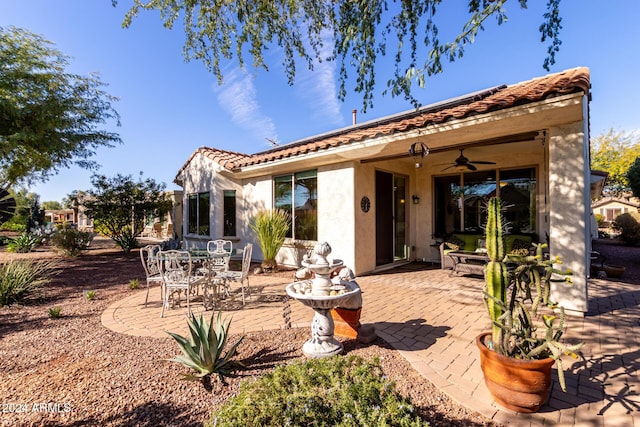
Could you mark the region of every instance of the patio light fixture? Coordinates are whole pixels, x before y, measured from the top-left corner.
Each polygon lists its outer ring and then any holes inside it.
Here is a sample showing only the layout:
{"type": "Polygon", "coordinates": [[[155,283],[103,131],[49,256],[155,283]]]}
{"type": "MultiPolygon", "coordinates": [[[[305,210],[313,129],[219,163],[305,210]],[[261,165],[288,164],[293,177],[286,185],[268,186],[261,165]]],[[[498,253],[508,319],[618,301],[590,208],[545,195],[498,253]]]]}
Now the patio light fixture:
{"type": "Polygon", "coordinates": [[[414,194],[413,196],[412,194],[412,200],[413,204],[419,204],[420,198],[419,196],[414,194]]]}
{"type": "Polygon", "coordinates": [[[424,143],[420,142],[416,142],[410,145],[409,154],[413,157],[415,164],[415,168],[422,168],[422,162],[425,156],[429,154],[429,149],[424,143]]]}

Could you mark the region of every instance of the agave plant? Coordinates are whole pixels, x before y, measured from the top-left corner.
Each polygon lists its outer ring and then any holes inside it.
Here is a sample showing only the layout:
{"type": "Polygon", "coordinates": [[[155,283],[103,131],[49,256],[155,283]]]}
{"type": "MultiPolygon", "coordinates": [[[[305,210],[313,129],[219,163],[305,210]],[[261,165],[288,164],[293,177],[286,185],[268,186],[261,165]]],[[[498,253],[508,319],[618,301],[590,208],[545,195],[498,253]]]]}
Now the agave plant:
{"type": "Polygon", "coordinates": [[[15,238],[10,240],[7,246],[7,252],[20,253],[27,253],[32,251],[35,247],[39,246],[41,242],[41,238],[37,236],[26,232],[21,234],[15,238]]]}
{"type": "Polygon", "coordinates": [[[245,337],[242,337],[225,352],[225,349],[229,335],[230,319],[226,324],[221,319],[221,312],[218,312],[217,319],[214,323],[214,314],[211,315],[211,320],[207,322],[202,314],[197,317],[192,313],[188,323],[190,334],[190,339],[175,333],[167,332],[170,336],[176,340],[183,354],[167,360],[180,363],[196,372],[184,375],[184,379],[189,380],[201,381],[207,391],[211,390],[210,376],[216,373],[221,384],[227,385],[226,378],[234,376],[234,372],[243,366],[241,362],[232,360],[236,353],[239,345],[245,337]]]}

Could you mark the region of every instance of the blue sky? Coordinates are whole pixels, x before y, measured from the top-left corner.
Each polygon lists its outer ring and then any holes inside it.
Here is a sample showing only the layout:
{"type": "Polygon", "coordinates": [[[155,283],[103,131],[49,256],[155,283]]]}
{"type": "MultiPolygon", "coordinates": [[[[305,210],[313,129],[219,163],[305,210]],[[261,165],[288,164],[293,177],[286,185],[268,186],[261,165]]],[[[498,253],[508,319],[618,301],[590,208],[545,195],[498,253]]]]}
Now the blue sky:
{"type": "MultiPolygon", "coordinates": [[[[358,110],[358,123],[412,109],[404,99],[381,95],[383,83],[376,88],[374,107],[362,114],[362,98],[351,90],[344,104],[337,99],[337,70],[330,63],[311,74],[300,67],[295,86],[289,87],[281,66],[281,53],[272,48],[267,58],[271,71],[239,70],[236,63],[225,64],[226,81],[222,87],[200,62],[186,63],[182,55],[183,34],[180,28],[165,29],[156,13],[143,12],[128,29],[121,29],[121,22],[132,1],[123,0],[113,9],[110,0],[0,0],[0,26],[13,26],[25,28],[55,43],[56,48],[72,58],[70,71],[84,75],[96,71],[107,85],[106,91],[120,99],[114,106],[121,116],[122,127],[108,124],[107,128],[120,134],[124,144],[111,148],[100,148],[95,159],[103,167],[97,172],[110,176],[118,174],[149,177],[167,184],[168,189],[179,188],[172,182],[175,175],[194,150],[203,145],[250,154],[271,148],[268,138],[282,144],[350,125],[354,108],[358,110]]],[[[640,31],[636,22],[640,12],[638,0],[618,0],[607,3],[581,0],[564,0],[561,4],[563,19],[562,46],[551,72],[582,66],[590,67],[593,92],[591,107],[591,136],[595,137],[611,128],[617,131],[634,132],[640,130],[638,103],[640,88],[636,78],[640,65],[640,31]]],[[[499,27],[492,22],[458,62],[446,65],[444,74],[428,79],[426,88],[414,93],[423,105],[501,84],[511,84],[546,74],[542,66],[547,47],[540,42],[539,27],[546,2],[530,0],[529,9],[522,11],[515,0],[507,4],[509,21],[499,27]]],[[[41,196],[41,201],[60,200],[73,190],[89,190],[91,172],[73,167],[30,189],[41,196]]],[[[456,34],[464,21],[463,9],[442,9],[438,14],[441,33],[456,34]]],[[[383,65],[377,72],[377,83],[387,82],[383,65]]]]}

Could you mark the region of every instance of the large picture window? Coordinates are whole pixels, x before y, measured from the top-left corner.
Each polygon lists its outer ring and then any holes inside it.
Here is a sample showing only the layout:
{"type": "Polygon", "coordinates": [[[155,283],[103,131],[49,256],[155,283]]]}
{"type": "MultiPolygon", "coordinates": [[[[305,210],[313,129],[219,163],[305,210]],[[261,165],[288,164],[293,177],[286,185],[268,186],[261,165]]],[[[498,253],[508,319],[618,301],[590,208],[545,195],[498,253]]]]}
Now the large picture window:
{"type": "Polygon", "coordinates": [[[453,176],[435,177],[434,182],[434,236],[443,237],[452,233],[461,231],[482,232],[486,219],[485,205],[490,197],[497,195],[502,199],[505,208],[504,215],[509,224],[511,233],[536,233],[536,187],[535,168],[524,169],[472,172],[453,176]]]}
{"type": "Polygon", "coordinates": [[[274,182],[274,206],[286,211],[291,215],[292,221],[287,237],[299,240],[317,240],[317,172],[313,170],[275,177],[274,182]]]}
{"type": "Polygon", "coordinates": [[[200,193],[188,194],[188,234],[205,235],[210,235],[210,197],[209,192],[204,192],[200,193]]]}

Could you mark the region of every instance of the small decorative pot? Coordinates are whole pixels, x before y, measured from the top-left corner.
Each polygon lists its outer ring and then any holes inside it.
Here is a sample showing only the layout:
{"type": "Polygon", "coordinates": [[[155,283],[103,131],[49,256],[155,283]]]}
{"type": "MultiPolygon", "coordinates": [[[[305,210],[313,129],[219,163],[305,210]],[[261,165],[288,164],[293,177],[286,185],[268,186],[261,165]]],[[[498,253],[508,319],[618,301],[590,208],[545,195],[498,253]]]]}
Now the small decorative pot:
{"type": "Polygon", "coordinates": [[[486,332],[476,337],[476,344],[480,351],[480,360],[486,386],[497,403],[505,408],[516,412],[527,413],[537,412],[547,401],[551,384],[551,369],[555,362],[554,358],[549,358],[538,360],[522,360],[504,356],[490,349],[485,344],[485,340],[491,339],[491,332],[486,332]]]}

